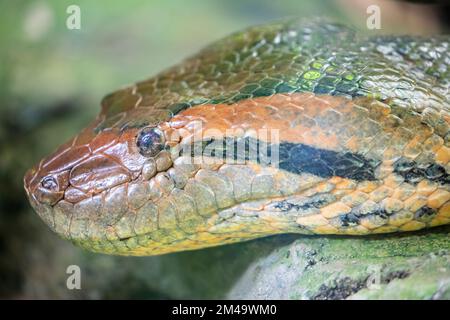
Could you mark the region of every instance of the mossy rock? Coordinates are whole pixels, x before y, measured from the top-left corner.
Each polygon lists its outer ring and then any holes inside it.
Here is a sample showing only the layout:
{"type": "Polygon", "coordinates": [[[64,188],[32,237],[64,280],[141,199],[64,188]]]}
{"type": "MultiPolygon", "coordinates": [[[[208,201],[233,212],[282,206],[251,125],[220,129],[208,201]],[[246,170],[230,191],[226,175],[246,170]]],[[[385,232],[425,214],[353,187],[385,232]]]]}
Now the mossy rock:
{"type": "Polygon", "coordinates": [[[299,239],[274,251],[269,255],[254,262],[226,296],[230,298],[247,299],[450,299],[450,255],[449,227],[413,234],[392,235],[361,238],[317,237],[299,239]]]}

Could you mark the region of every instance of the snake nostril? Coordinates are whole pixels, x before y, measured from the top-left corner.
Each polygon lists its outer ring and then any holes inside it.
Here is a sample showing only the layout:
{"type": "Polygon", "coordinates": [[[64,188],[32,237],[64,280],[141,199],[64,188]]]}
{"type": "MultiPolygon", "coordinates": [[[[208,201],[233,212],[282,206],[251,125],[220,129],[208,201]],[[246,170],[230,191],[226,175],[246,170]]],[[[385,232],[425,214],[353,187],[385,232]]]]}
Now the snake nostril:
{"type": "Polygon", "coordinates": [[[42,187],[50,191],[57,191],[58,189],[58,183],[56,179],[52,176],[47,176],[42,179],[41,184],[42,187]]]}

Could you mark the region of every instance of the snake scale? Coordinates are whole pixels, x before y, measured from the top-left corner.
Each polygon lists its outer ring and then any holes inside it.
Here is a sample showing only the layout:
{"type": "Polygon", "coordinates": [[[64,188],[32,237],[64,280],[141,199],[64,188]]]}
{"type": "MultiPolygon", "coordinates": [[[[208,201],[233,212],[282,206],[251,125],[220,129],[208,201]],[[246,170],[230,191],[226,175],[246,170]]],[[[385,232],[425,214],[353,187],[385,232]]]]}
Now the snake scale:
{"type": "Polygon", "coordinates": [[[450,223],[450,176],[449,37],[445,35],[430,37],[362,35],[345,26],[330,21],[293,19],[250,28],[231,35],[207,47],[194,56],[154,77],[114,92],[103,98],[101,112],[89,126],[27,172],[24,179],[25,189],[33,208],[56,233],[78,245],[96,252],[125,255],[153,255],[208,247],[282,233],[356,235],[411,231],[450,223]]]}

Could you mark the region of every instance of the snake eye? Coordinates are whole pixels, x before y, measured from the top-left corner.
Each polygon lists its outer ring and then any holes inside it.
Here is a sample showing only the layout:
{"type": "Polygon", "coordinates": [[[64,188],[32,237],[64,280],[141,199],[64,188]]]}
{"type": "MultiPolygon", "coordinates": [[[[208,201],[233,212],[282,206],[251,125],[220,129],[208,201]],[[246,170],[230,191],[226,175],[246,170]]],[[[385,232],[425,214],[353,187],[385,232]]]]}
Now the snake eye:
{"type": "Polygon", "coordinates": [[[145,156],[150,156],[152,157],[157,155],[164,147],[164,141],[163,134],[160,130],[155,127],[146,127],[137,135],[137,139],[136,144],[139,149],[140,153],[145,156]]]}
{"type": "Polygon", "coordinates": [[[58,190],[58,183],[56,179],[52,176],[47,176],[42,179],[41,184],[42,187],[50,191],[54,191],[58,190]]]}

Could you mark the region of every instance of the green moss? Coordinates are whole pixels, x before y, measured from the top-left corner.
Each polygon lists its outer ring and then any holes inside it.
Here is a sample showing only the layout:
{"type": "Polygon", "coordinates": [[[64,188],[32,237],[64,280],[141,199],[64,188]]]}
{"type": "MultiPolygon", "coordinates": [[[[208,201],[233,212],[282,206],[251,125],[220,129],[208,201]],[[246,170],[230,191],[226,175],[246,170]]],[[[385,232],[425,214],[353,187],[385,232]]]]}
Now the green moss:
{"type": "Polygon", "coordinates": [[[277,298],[304,299],[430,299],[434,298],[445,299],[450,295],[450,254],[449,226],[413,234],[409,233],[402,234],[366,237],[303,237],[275,251],[270,255],[261,259],[248,269],[246,273],[252,277],[243,276],[230,292],[229,297],[266,299],[277,298]],[[279,276],[275,284],[272,280],[279,276]],[[264,290],[272,286],[272,290],[264,290]]]}

